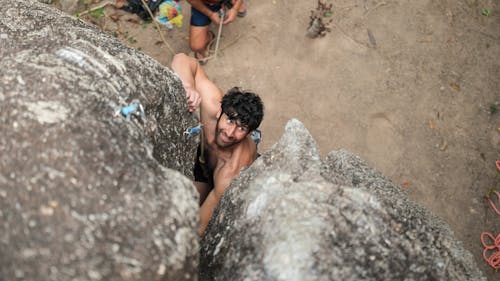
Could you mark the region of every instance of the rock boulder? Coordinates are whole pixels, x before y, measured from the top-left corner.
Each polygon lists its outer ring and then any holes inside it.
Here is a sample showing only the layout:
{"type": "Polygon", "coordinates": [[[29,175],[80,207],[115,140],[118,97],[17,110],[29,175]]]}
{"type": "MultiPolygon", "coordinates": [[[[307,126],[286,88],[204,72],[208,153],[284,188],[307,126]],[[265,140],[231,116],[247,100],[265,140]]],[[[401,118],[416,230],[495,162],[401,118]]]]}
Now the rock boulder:
{"type": "Polygon", "coordinates": [[[182,136],[185,129],[198,123],[187,111],[184,91],[177,76],[144,54],[126,47],[116,39],[77,19],[36,1],[0,1],[0,144],[0,280],[196,280],[198,259],[197,208],[195,189],[189,180],[196,144],[182,136]]]}
{"type": "Polygon", "coordinates": [[[300,122],[293,120],[287,124],[284,136],[271,150],[266,152],[249,168],[245,170],[233,181],[223,197],[211,220],[201,243],[200,280],[417,280],[485,280],[475,263],[471,254],[464,249],[444,222],[413,202],[396,186],[365,164],[360,159],[345,151],[331,152],[325,160],[321,161],[314,140],[300,122]]]}

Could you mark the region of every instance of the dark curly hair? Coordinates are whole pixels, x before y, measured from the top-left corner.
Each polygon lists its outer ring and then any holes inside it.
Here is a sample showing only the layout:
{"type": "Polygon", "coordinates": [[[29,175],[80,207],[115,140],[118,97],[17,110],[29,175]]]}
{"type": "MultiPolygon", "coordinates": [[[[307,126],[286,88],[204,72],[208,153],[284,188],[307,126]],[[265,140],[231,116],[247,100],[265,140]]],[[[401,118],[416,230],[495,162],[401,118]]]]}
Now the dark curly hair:
{"type": "Polygon", "coordinates": [[[221,103],[222,110],[230,119],[239,121],[244,126],[248,127],[250,132],[259,127],[264,115],[264,107],[262,101],[259,96],[251,92],[242,90],[241,88],[233,87],[224,96],[221,103]]]}

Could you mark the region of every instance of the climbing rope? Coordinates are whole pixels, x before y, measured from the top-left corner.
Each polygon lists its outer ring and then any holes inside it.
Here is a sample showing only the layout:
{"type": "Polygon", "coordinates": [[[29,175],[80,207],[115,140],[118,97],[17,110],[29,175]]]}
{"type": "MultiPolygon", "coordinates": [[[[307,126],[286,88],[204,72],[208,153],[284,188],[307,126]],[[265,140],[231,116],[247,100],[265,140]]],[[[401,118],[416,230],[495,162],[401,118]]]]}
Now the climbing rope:
{"type": "Polygon", "coordinates": [[[225,10],[223,9],[222,8],[219,12],[219,17],[220,19],[218,31],[216,42],[215,50],[214,55],[214,60],[215,58],[216,60],[219,47],[220,38],[221,38],[223,22],[225,17],[225,10]]]}
{"type": "Polygon", "coordinates": [[[166,46],[173,56],[174,54],[175,56],[175,52],[172,47],[168,44],[163,35],[161,29],[161,27],[156,20],[155,22],[154,18],[155,18],[153,13],[149,7],[145,0],[141,0],[143,4],[155,25],[158,32],[162,41],[163,41],[166,46]]]}
{"type": "MultiPolygon", "coordinates": [[[[500,233],[495,237],[490,233],[485,231],[481,235],[481,241],[484,247],[483,253],[483,257],[486,262],[492,267],[496,269],[500,269],[500,233]]],[[[500,206],[500,192],[492,190],[488,195],[487,199],[489,203],[497,215],[500,215],[500,212],[497,206],[500,206]],[[497,198],[497,202],[495,203],[492,198],[493,193],[497,198]]],[[[500,159],[495,162],[498,171],[500,171],[500,159]]]]}
{"type": "Polygon", "coordinates": [[[500,207],[500,193],[496,191],[492,190],[489,194],[487,198],[491,206],[497,215],[500,215],[500,211],[497,207],[498,204],[500,207]],[[497,198],[497,203],[495,203],[492,199],[492,195],[495,194],[497,198]]]}
{"type": "Polygon", "coordinates": [[[485,248],[483,252],[483,257],[487,263],[491,266],[496,269],[500,269],[500,234],[497,235],[496,238],[490,233],[488,232],[483,232],[481,235],[481,241],[482,243],[485,248]],[[497,251],[493,253],[488,256],[489,252],[491,252],[492,251],[497,251]],[[494,242],[488,245],[487,240],[489,240],[489,242],[494,242]]]}

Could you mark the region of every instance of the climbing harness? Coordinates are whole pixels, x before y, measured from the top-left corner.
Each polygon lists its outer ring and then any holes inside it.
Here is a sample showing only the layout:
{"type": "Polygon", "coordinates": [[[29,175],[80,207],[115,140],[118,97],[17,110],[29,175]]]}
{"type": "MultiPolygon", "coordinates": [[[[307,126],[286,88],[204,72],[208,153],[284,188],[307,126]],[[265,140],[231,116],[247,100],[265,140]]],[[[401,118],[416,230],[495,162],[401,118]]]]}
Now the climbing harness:
{"type": "Polygon", "coordinates": [[[145,115],[144,108],[138,99],[134,99],[130,104],[122,107],[115,107],[115,110],[113,116],[116,117],[122,116],[123,117],[128,121],[130,121],[131,116],[134,116],[143,120],[145,120],[145,115]]]}
{"type": "Polygon", "coordinates": [[[483,245],[485,248],[483,252],[483,257],[489,265],[496,269],[500,269],[500,234],[497,235],[496,238],[490,233],[488,232],[483,232],[481,235],[481,241],[483,245]],[[492,251],[497,251],[493,253],[492,253],[488,256],[489,252],[491,252],[492,251]],[[489,243],[485,240],[489,240],[490,243],[489,243]]]}
{"type": "MultiPolygon", "coordinates": [[[[497,215],[500,215],[500,192],[499,192],[495,190],[491,190],[489,194],[488,195],[488,201],[493,209],[497,215]],[[494,203],[492,198],[491,198],[494,193],[497,197],[497,201],[495,202],[494,203]],[[498,205],[498,209],[497,207],[498,205]]],[[[500,173],[500,160],[497,160],[495,163],[496,167],[497,165],[497,169],[500,173]]]]}
{"type": "MultiPolygon", "coordinates": [[[[488,195],[487,198],[489,202],[489,203],[495,212],[496,214],[500,215],[500,192],[493,190],[491,190],[488,195]],[[493,201],[492,196],[493,194],[496,195],[496,202],[493,201]]],[[[500,160],[497,160],[495,163],[498,170],[500,173],[500,160]]]]}
{"type": "MultiPolygon", "coordinates": [[[[160,24],[156,21],[154,21],[155,23],[156,28],[160,36],[160,37],[165,44],[172,55],[175,55],[176,53],[173,49],[168,43],[165,39],[161,30],[160,24]]],[[[149,14],[149,15],[153,20],[154,16],[153,13],[146,2],[146,0],[141,0],[144,6],[149,14]]]]}

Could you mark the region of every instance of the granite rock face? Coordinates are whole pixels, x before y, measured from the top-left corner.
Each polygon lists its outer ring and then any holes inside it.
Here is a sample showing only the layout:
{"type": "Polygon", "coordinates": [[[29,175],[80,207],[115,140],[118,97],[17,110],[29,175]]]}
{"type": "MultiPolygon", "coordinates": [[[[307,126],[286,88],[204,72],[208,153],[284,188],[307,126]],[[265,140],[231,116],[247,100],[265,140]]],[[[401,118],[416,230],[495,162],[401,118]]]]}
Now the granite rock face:
{"type": "Polygon", "coordinates": [[[195,143],[184,138],[183,131],[198,122],[187,110],[184,90],[177,76],[140,52],[126,47],[117,40],[74,18],[36,1],[0,1],[0,190],[0,280],[196,280],[198,259],[197,216],[197,202],[194,188],[190,181],[195,143]],[[144,114],[131,115],[115,113],[133,102],[136,109],[144,108],[144,114]]]}
{"type": "Polygon", "coordinates": [[[221,200],[201,242],[200,280],[393,280],[485,280],[475,263],[471,254],[462,247],[445,223],[408,199],[405,193],[354,155],[344,151],[331,152],[323,162],[320,158],[314,140],[299,121],[291,120],[286,127],[285,133],[280,142],[263,155],[233,181],[221,200]]]}

